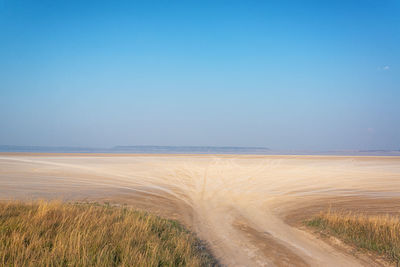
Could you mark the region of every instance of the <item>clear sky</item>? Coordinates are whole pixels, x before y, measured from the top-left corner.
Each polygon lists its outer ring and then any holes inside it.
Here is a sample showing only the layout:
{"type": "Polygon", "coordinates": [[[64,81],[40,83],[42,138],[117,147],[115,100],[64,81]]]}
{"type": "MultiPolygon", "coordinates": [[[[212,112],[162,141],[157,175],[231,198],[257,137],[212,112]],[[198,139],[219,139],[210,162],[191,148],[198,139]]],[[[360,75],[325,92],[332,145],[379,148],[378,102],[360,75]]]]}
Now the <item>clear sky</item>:
{"type": "Polygon", "coordinates": [[[205,145],[228,146],[265,146],[274,149],[320,150],[335,149],[400,149],[400,0],[252,1],[35,1],[0,0],[0,145],[30,145],[107,147],[117,145],[205,145]]]}

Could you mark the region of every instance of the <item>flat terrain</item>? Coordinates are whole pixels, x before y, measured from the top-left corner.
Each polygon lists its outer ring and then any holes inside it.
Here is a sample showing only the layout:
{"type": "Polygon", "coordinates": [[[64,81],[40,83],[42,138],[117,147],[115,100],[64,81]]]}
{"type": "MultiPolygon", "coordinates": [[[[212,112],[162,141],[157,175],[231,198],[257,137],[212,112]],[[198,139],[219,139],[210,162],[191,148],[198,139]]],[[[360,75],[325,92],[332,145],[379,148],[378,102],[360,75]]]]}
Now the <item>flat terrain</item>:
{"type": "Polygon", "coordinates": [[[128,155],[106,154],[5,154],[0,154],[0,199],[61,199],[69,201],[99,201],[123,204],[131,204],[170,218],[178,219],[210,244],[211,249],[222,263],[231,266],[377,266],[383,263],[361,255],[357,255],[327,242],[304,230],[300,222],[315,213],[329,208],[371,213],[400,213],[400,157],[303,156],[181,155],[128,155]]]}

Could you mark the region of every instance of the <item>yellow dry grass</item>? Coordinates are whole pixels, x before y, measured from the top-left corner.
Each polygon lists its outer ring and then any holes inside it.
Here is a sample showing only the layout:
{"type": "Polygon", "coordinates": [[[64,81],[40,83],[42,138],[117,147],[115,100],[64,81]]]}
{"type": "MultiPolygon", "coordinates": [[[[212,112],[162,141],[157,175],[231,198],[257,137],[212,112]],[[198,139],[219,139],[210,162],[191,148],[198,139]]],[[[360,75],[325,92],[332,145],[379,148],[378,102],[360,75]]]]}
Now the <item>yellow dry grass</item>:
{"type": "Polygon", "coordinates": [[[335,212],[327,211],[329,212],[323,212],[306,222],[308,226],[315,227],[324,232],[335,236],[346,242],[357,246],[358,247],[377,252],[385,256],[390,260],[397,262],[400,262],[400,218],[395,216],[385,215],[373,216],[362,214],[335,212]]]}
{"type": "Polygon", "coordinates": [[[210,266],[216,264],[207,251],[195,237],[176,222],[125,207],[91,204],[69,204],[58,202],[47,202],[41,201],[31,203],[9,202],[0,202],[0,266],[7,266],[210,266]]]}

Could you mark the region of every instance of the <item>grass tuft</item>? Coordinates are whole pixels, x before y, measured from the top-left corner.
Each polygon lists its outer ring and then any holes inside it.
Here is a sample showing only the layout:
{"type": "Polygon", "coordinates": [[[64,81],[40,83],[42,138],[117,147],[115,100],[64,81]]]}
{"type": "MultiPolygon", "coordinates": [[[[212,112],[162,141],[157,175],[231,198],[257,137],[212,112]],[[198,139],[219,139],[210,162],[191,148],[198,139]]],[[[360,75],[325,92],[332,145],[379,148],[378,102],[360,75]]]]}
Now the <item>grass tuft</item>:
{"type": "Polygon", "coordinates": [[[306,221],[306,225],[320,230],[324,233],[335,236],[347,243],[352,244],[358,247],[379,253],[392,261],[399,263],[400,261],[400,218],[388,215],[372,216],[361,214],[334,212],[329,211],[327,212],[322,212],[310,220],[306,221]]]}
{"type": "Polygon", "coordinates": [[[88,204],[68,204],[60,202],[47,202],[41,201],[32,203],[10,202],[0,202],[0,266],[212,266],[217,265],[200,241],[182,227],[179,223],[125,207],[116,207],[108,205],[88,204]]]}

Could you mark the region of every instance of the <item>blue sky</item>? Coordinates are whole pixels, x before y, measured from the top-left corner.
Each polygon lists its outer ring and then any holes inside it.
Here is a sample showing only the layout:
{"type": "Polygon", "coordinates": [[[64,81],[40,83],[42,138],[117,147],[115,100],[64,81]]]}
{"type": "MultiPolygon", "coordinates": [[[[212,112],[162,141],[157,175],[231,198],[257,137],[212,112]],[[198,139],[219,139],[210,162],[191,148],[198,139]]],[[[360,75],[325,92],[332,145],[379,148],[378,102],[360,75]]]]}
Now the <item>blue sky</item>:
{"type": "Polygon", "coordinates": [[[400,149],[400,0],[296,1],[36,1],[0,0],[0,144],[9,145],[89,146],[102,147],[117,145],[180,145],[265,146],[274,149],[315,150],[340,149],[400,149]]]}

